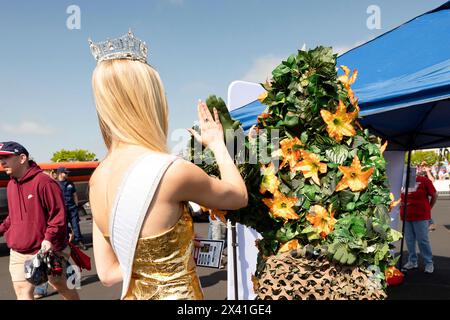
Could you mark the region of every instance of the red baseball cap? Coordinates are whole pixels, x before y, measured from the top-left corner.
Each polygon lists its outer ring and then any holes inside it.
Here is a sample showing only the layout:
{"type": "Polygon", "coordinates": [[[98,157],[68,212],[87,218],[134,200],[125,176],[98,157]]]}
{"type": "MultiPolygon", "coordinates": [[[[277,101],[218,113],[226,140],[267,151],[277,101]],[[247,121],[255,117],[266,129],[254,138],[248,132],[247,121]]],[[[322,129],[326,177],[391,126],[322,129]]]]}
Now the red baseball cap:
{"type": "Polygon", "coordinates": [[[29,154],[25,147],[18,143],[13,141],[10,141],[6,142],[0,142],[0,156],[5,155],[18,155],[25,154],[28,158],[29,154]]]}

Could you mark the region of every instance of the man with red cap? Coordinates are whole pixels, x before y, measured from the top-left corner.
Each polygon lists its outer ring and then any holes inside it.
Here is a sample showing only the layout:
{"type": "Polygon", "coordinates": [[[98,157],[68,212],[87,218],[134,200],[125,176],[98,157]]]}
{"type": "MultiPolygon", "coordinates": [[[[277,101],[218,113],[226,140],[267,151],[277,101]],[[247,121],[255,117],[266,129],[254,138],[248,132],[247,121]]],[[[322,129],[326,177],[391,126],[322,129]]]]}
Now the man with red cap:
{"type": "MultiPolygon", "coordinates": [[[[57,255],[66,259],[70,254],[67,244],[67,229],[65,207],[61,190],[57,182],[43,172],[34,161],[29,160],[29,153],[22,145],[16,142],[11,141],[0,143],[0,164],[11,178],[7,187],[8,208],[9,214],[0,226],[0,236],[5,236],[6,243],[10,249],[10,260],[9,269],[17,299],[22,300],[33,300],[34,285],[25,280],[24,261],[31,259],[36,253],[52,251],[57,255]]],[[[66,299],[80,299],[75,289],[68,289],[66,277],[64,273],[60,276],[49,275],[49,283],[66,299]]]]}

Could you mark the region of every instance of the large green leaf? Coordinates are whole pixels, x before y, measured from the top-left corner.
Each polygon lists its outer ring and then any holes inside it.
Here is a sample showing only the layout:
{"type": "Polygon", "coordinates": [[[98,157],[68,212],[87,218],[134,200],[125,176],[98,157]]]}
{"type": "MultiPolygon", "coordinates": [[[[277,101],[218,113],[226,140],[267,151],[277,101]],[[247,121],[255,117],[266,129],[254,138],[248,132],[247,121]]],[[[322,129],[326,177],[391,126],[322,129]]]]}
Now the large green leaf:
{"type": "Polygon", "coordinates": [[[393,242],[395,242],[399,240],[403,237],[401,233],[399,231],[392,229],[390,231],[390,236],[393,242]]]}
{"type": "Polygon", "coordinates": [[[276,232],[276,239],[282,242],[284,242],[288,241],[292,239],[298,235],[297,229],[295,224],[291,223],[289,223],[285,225],[280,229],[276,232]]]}
{"type": "Polygon", "coordinates": [[[301,135],[300,139],[303,144],[306,145],[306,144],[308,140],[308,136],[307,132],[303,132],[301,135]]]}
{"type": "Polygon", "coordinates": [[[355,197],[354,193],[348,190],[344,190],[339,192],[339,196],[341,208],[346,208],[347,204],[354,201],[354,197],[355,197]]]}
{"type": "Polygon", "coordinates": [[[272,74],[274,78],[278,78],[290,73],[291,69],[287,66],[283,64],[281,64],[274,70],[273,70],[272,74]]]}
{"type": "Polygon", "coordinates": [[[341,145],[336,145],[330,149],[326,150],[325,154],[329,160],[330,161],[337,164],[343,164],[346,159],[347,159],[349,152],[347,148],[345,146],[341,145]]]}
{"type": "Polygon", "coordinates": [[[365,234],[366,233],[365,222],[363,218],[356,216],[352,218],[352,222],[351,229],[352,234],[359,238],[362,238],[365,234]]]}
{"type": "Polygon", "coordinates": [[[302,234],[306,234],[309,241],[317,240],[320,239],[320,235],[317,229],[312,226],[307,226],[302,232],[302,234]]]}
{"type": "Polygon", "coordinates": [[[304,186],[302,189],[302,193],[306,195],[306,196],[309,200],[313,201],[315,200],[316,188],[314,185],[307,185],[309,184],[305,185],[304,186]]]}

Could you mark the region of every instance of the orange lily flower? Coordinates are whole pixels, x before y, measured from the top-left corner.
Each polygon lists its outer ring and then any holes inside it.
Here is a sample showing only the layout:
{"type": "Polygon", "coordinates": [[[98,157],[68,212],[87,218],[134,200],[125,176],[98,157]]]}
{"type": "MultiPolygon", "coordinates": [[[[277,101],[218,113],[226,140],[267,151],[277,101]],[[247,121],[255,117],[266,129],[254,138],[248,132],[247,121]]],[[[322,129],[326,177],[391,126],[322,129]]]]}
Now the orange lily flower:
{"type": "Polygon", "coordinates": [[[294,145],[301,146],[302,146],[302,142],[297,138],[299,137],[296,137],[292,139],[285,139],[280,142],[280,145],[281,149],[278,154],[282,156],[283,157],[283,161],[280,167],[280,169],[284,167],[288,162],[292,173],[295,172],[295,167],[300,159],[301,155],[301,150],[299,149],[294,149],[294,145]]]}
{"type": "Polygon", "coordinates": [[[355,112],[347,113],[347,109],[343,102],[339,101],[338,108],[334,114],[326,110],[321,110],[320,113],[323,119],[327,125],[327,129],[329,136],[336,140],[337,142],[341,142],[343,136],[348,136],[350,137],[356,135],[356,132],[352,124],[352,120],[353,121],[357,115],[356,110],[355,112]]]}
{"type": "Polygon", "coordinates": [[[226,219],[225,217],[227,213],[227,211],[216,209],[211,209],[210,211],[210,215],[212,220],[217,220],[218,217],[222,222],[226,223],[226,219]]]}
{"type": "Polygon", "coordinates": [[[265,112],[261,113],[257,118],[257,121],[258,123],[261,122],[262,119],[265,119],[269,117],[271,115],[268,113],[263,113],[265,112]]]}
{"type": "Polygon", "coordinates": [[[390,193],[390,197],[391,201],[390,206],[390,210],[391,210],[395,207],[401,202],[401,198],[400,198],[397,200],[395,200],[395,198],[394,194],[390,193]]]}
{"type": "Polygon", "coordinates": [[[200,206],[202,212],[208,212],[212,220],[216,220],[218,217],[222,222],[226,223],[225,215],[227,214],[227,211],[217,209],[213,209],[207,208],[203,206],[200,206]]]}
{"type": "Polygon", "coordinates": [[[261,172],[263,176],[263,178],[260,187],[260,193],[264,194],[267,190],[268,191],[273,194],[275,194],[278,190],[278,188],[280,184],[280,182],[278,178],[275,173],[275,168],[273,162],[272,162],[267,166],[262,166],[261,168],[261,172]]]}
{"type": "Polygon", "coordinates": [[[287,220],[291,219],[295,220],[299,219],[299,217],[292,207],[293,207],[298,200],[297,198],[289,198],[285,196],[280,192],[276,192],[273,199],[269,199],[267,198],[262,200],[265,205],[268,206],[273,217],[279,217],[287,220]]]}
{"type": "Polygon", "coordinates": [[[332,212],[332,206],[330,205],[329,212],[323,207],[319,205],[315,205],[311,208],[310,213],[307,214],[306,218],[314,227],[318,229],[322,238],[325,238],[328,234],[332,232],[335,224],[337,220],[334,217],[334,212],[332,212]]]}
{"type": "Polygon", "coordinates": [[[319,172],[322,173],[327,173],[327,166],[325,163],[321,163],[318,155],[308,152],[303,150],[301,153],[304,160],[299,163],[295,166],[295,170],[301,170],[305,178],[311,178],[316,184],[320,186],[320,180],[318,176],[319,172]]]}
{"type": "Polygon", "coordinates": [[[288,252],[292,250],[294,250],[300,247],[299,243],[297,239],[293,239],[285,243],[279,248],[278,253],[288,252]]]}
{"type": "Polygon", "coordinates": [[[257,99],[262,103],[264,102],[264,100],[268,97],[268,93],[269,92],[265,91],[259,95],[257,99]]]}
{"type": "Polygon", "coordinates": [[[342,65],[341,68],[344,72],[344,75],[337,78],[337,80],[342,82],[348,93],[348,97],[349,97],[352,104],[353,105],[359,110],[358,103],[357,105],[357,100],[355,97],[354,91],[352,90],[350,86],[355,82],[358,74],[358,72],[355,68],[351,76],[350,73],[350,69],[347,67],[342,65]]]}
{"type": "Polygon", "coordinates": [[[349,187],[353,192],[361,191],[367,188],[369,178],[372,174],[374,170],[373,167],[364,172],[361,170],[361,166],[360,161],[356,154],[350,167],[339,166],[339,170],[345,175],[341,180],[336,187],[336,191],[340,191],[345,189],[349,187]]]}

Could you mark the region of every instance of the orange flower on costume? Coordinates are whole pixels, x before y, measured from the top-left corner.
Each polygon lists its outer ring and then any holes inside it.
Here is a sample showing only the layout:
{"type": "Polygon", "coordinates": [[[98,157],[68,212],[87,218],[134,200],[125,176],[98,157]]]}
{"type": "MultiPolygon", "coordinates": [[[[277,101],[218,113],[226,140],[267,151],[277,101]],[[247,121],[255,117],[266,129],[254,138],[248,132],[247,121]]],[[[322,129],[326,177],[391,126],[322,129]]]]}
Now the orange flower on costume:
{"type": "Polygon", "coordinates": [[[260,122],[261,122],[262,119],[265,119],[269,117],[271,115],[268,113],[263,113],[265,112],[261,113],[257,118],[257,121],[260,122]]]}
{"type": "Polygon", "coordinates": [[[324,238],[333,231],[336,220],[334,217],[334,212],[332,212],[332,207],[330,204],[330,213],[323,207],[319,205],[315,205],[311,208],[310,213],[307,214],[306,218],[320,233],[320,237],[324,238]]]}
{"type": "Polygon", "coordinates": [[[390,193],[390,197],[391,201],[390,206],[390,210],[391,210],[395,207],[401,202],[401,198],[399,198],[399,199],[395,201],[395,199],[394,194],[390,193]]]}
{"type": "Polygon", "coordinates": [[[272,200],[267,198],[262,200],[265,205],[268,206],[273,217],[277,218],[278,217],[288,220],[290,219],[295,220],[299,219],[299,217],[292,207],[293,207],[298,200],[297,198],[288,198],[281,193],[282,192],[277,192],[272,200]]]}
{"type": "Polygon", "coordinates": [[[342,82],[347,91],[349,97],[352,104],[359,111],[358,101],[355,97],[354,91],[351,89],[351,85],[355,82],[358,74],[358,71],[355,69],[350,77],[350,69],[347,67],[342,65],[341,68],[344,72],[344,75],[337,78],[338,81],[342,82]]]}
{"type": "Polygon", "coordinates": [[[316,184],[320,186],[320,181],[318,176],[319,172],[322,173],[327,173],[327,166],[325,163],[321,163],[318,155],[308,152],[303,150],[301,153],[304,160],[299,163],[295,166],[295,170],[301,170],[305,178],[311,178],[316,184]]]}
{"type": "Polygon", "coordinates": [[[300,247],[300,246],[297,239],[293,239],[285,243],[279,248],[278,253],[288,252],[292,250],[294,250],[300,247]]]}
{"type": "Polygon", "coordinates": [[[373,167],[364,172],[361,170],[361,166],[360,161],[356,154],[350,167],[339,166],[339,171],[343,172],[343,177],[336,187],[336,191],[340,191],[349,188],[354,192],[359,191],[366,189],[368,185],[368,181],[374,170],[373,167]]]}
{"type": "Polygon", "coordinates": [[[264,102],[264,100],[268,97],[268,93],[269,92],[265,91],[259,95],[257,99],[262,103],[264,102]]]}
{"type": "Polygon", "coordinates": [[[201,206],[200,205],[201,211],[206,212],[208,212],[212,220],[217,220],[218,217],[222,222],[226,223],[225,215],[227,214],[227,211],[216,209],[211,209],[201,206]]]}
{"type": "Polygon", "coordinates": [[[280,144],[281,150],[278,150],[278,154],[282,156],[283,157],[283,161],[281,165],[280,164],[280,169],[284,167],[288,162],[290,167],[291,172],[295,172],[295,167],[299,161],[301,156],[301,150],[297,148],[298,149],[294,149],[294,145],[301,146],[302,146],[302,142],[296,137],[292,139],[285,139],[280,142],[280,144]]]}
{"type": "Polygon", "coordinates": [[[211,219],[213,220],[217,220],[218,217],[222,222],[226,223],[226,219],[225,217],[227,213],[227,211],[216,209],[212,209],[210,212],[211,219]]]}
{"type": "Polygon", "coordinates": [[[356,135],[356,132],[352,124],[352,122],[355,118],[357,116],[357,112],[347,113],[346,107],[342,101],[339,101],[338,108],[334,114],[326,110],[321,110],[320,112],[321,116],[327,125],[327,130],[330,137],[334,139],[338,142],[341,142],[343,136],[348,136],[350,137],[356,135]]]}
{"type": "Polygon", "coordinates": [[[263,178],[260,187],[260,193],[264,194],[267,190],[268,191],[274,195],[277,191],[278,193],[278,188],[280,184],[280,182],[275,173],[275,168],[273,163],[272,162],[267,166],[262,166],[261,168],[261,172],[263,176],[263,178]]]}

